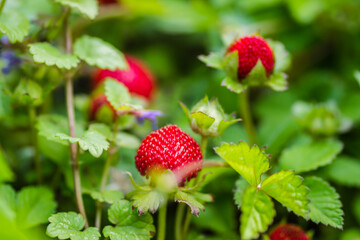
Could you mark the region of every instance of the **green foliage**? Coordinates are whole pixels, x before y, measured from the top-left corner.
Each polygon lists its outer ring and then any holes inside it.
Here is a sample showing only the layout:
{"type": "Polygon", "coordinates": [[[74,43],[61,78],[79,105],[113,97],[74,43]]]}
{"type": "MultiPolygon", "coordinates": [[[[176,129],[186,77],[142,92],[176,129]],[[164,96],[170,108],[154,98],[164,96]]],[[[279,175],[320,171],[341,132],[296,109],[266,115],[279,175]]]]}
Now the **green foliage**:
{"type": "Polygon", "coordinates": [[[123,111],[136,109],[141,108],[139,105],[136,105],[132,104],[132,100],[128,90],[124,84],[113,79],[109,78],[107,78],[105,82],[105,94],[108,100],[113,108],[118,111],[123,111]]]}
{"type": "Polygon", "coordinates": [[[237,180],[235,184],[234,198],[235,202],[239,209],[242,206],[243,196],[245,190],[249,185],[247,181],[245,179],[241,178],[237,180]]]}
{"type": "Polygon", "coordinates": [[[310,201],[309,204],[309,217],[313,222],[320,223],[342,229],[344,224],[343,219],[343,210],[341,209],[342,205],[339,199],[340,197],[333,187],[332,187],[325,181],[320,178],[316,177],[307,177],[304,181],[304,185],[306,185],[310,190],[308,197],[310,201]]]}
{"type": "Polygon", "coordinates": [[[14,179],[14,174],[9,165],[6,158],[4,153],[2,149],[0,147],[0,183],[4,182],[11,181],[14,179]]]}
{"type": "Polygon", "coordinates": [[[124,198],[124,194],[121,192],[117,190],[105,190],[101,192],[99,192],[93,191],[89,192],[92,198],[97,201],[100,202],[104,202],[112,204],[124,198]]]}
{"type": "Polygon", "coordinates": [[[9,222],[13,224],[19,229],[28,229],[39,225],[47,222],[47,218],[54,212],[57,204],[55,203],[53,193],[48,189],[44,187],[26,187],[22,189],[16,194],[14,190],[8,185],[0,185],[0,193],[1,191],[0,200],[0,214],[4,221],[9,222]]]}
{"type": "Polygon", "coordinates": [[[30,52],[33,56],[34,61],[37,63],[43,63],[49,66],[56,66],[61,69],[69,69],[73,68],[77,66],[79,62],[79,59],[75,56],[71,54],[64,54],[62,53],[56,48],[49,43],[44,42],[42,43],[37,43],[29,44],[29,50],[30,52]]]}
{"type": "Polygon", "coordinates": [[[75,55],[86,62],[88,64],[92,66],[96,66],[103,69],[108,69],[112,70],[119,69],[124,70],[128,68],[127,63],[122,53],[114,47],[108,43],[98,38],[85,35],[75,41],[74,47],[74,51],[75,55]]]}
{"type": "Polygon", "coordinates": [[[358,176],[360,169],[360,160],[345,156],[340,156],[334,160],[334,162],[325,169],[327,176],[333,181],[339,184],[352,187],[360,187],[360,180],[358,176]]]}
{"type": "Polygon", "coordinates": [[[258,189],[254,186],[248,186],[245,190],[243,194],[242,202],[241,207],[242,214],[240,219],[241,221],[240,230],[242,239],[253,239],[258,238],[260,233],[264,232],[272,222],[275,215],[275,211],[273,203],[270,197],[268,196],[262,191],[258,189]]]}
{"type": "Polygon", "coordinates": [[[103,231],[104,236],[108,237],[112,240],[117,240],[121,239],[125,240],[138,239],[143,240],[150,239],[155,232],[155,228],[153,224],[152,216],[148,213],[139,216],[136,210],[132,208],[132,204],[128,201],[124,200],[120,200],[112,205],[109,210],[108,215],[109,221],[115,225],[115,227],[111,226],[106,226],[103,231]]]}
{"type": "Polygon", "coordinates": [[[17,87],[16,88],[12,97],[19,103],[23,105],[30,105],[35,106],[41,104],[43,96],[42,95],[42,89],[40,85],[33,81],[29,80],[21,80],[17,87]]]}
{"type": "Polygon", "coordinates": [[[261,185],[261,189],[267,194],[275,199],[286,207],[290,210],[299,215],[305,218],[308,218],[308,211],[309,213],[308,204],[309,200],[308,200],[307,196],[309,192],[308,188],[302,184],[304,180],[299,176],[295,175],[293,171],[280,171],[270,176],[263,181],[261,185]]]}
{"type": "Polygon", "coordinates": [[[9,12],[4,12],[0,14],[0,31],[5,34],[9,37],[10,42],[14,43],[23,41],[23,40],[27,35],[29,31],[30,27],[30,21],[21,13],[14,11],[7,11],[9,12]]]}
{"type": "Polygon", "coordinates": [[[316,141],[314,142],[292,146],[284,150],[279,160],[279,163],[282,169],[289,169],[293,170],[298,173],[303,172],[311,171],[323,166],[330,164],[341,151],[344,145],[338,140],[329,139],[329,140],[316,141]]]}
{"type": "Polygon", "coordinates": [[[47,228],[47,235],[54,238],[65,239],[77,240],[84,239],[94,240],[98,240],[101,236],[97,228],[92,227],[88,228],[81,232],[85,225],[85,221],[81,215],[74,212],[62,212],[52,215],[49,219],[50,223],[47,228]]]}
{"type": "Polygon", "coordinates": [[[68,6],[79,11],[83,14],[90,18],[90,19],[94,19],[98,13],[98,4],[96,0],[54,0],[57,2],[65,6],[68,6]]]}
{"type": "Polygon", "coordinates": [[[103,151],[108,149],[109,147],[109,143],[106,139],[106,137],[97,131],[93,131],[89,130],[85,132],[81,138],[77,137],[71,137],[66,134],[62,133],[58,133],[54,135],[57,137],[61,140],[67,140],[71,143],[78,143],[81,149],[85,151],[89,151],[93,156],[98,158],[102,155],[103,151]]]}
{"type": "Polygon", "coordinates": [[[224,143],[219,147],[215,149],[216,153],[222,158],[235,170],[250,184],[256,186],[260,183],[261,175],[269,169],[269,163],[268,156],[257,146],[253,146],[251,149],[246,142],[240,142],[237,144],[232,144],[224,143]]]}

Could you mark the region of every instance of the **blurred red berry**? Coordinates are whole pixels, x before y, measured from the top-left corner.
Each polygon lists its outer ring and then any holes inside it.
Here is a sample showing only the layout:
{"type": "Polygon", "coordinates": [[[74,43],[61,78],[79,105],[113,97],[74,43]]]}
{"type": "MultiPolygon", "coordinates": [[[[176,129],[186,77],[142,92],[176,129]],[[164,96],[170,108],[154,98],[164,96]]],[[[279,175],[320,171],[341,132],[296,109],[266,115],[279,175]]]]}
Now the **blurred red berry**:
{"type": "Polygon", "coordinates": [[[197,172],[201,170],[203,159],[199,145],[192,137],[182,131],[176,125],[169,125],[149,134],[142,142],[137,152],[135,159],[136,166],[141,175],[149,176],[150,173],[155,170],[164,170],[168,169],[174,172],[178,179],[179,186],[181,185],[186,181],[196,176],[197,172]]]}
{"type": "Polygon", "coordinates": [[[237,40],[230,46],[228,50],[229,52],[238,51],[238,78],[241,79],[246,77],[256,65],[259,59],[264,67],[268,76],[272,73],[274,66],[274,55],[272,50],[266,41],[262,38],[258,36],[247,36],[237,40]]]}
{"type": "Polygon", "coordinates": [[[90,108],[90,119],[92,120],[96,118],[96,114],[99,109],[105,104],[107,104],[113,111],[115,117],[115,109],[111,106],[110,102],[109,102],[104,94],[99,94],[97,95],[91,99],[90,108]]]}
{"type": "Polygon", "coordinates": [[[123,70],[115,69],[117,70],[101,69],[95,73],[94,78],[93,86],[96,87],[108,77],[115,79],[120,82],[124,84],[128,89],[130,93],[140,96],[144,97],[145,99],[150,100],[153,94],[155,86],[154,85],[155,83],[154,78],[150,70],[139,60],[133,57],[125,56],[129,66],[129,70],[123,70]]]}
{"type": "Polygon", "coordinates": [[[115,0],[99,0],[97,1],[101,4],[107,4],[116,3],[119,1],[115,0]]]}
{"type": "Polygon", "coordinates": [[[273,240],[310,240],[310,239],[303,230],[299,227],[295,225],[291,224],[280,224],[282,225],[278,225],[270,234],[270,239],[273,240]]]}

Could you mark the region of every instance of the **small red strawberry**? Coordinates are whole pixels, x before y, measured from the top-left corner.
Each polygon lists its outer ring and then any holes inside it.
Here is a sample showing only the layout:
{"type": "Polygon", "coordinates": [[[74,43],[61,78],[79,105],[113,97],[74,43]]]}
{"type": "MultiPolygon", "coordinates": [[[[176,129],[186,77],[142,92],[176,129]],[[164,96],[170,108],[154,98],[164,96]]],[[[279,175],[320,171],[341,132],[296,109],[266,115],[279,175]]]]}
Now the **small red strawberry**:
{"type": "Polygon", "coordinates": [[[272,73],[274,66],[274,55],[272,50],[266,41],[262,37],[256,36],[247,36],[237,40],[229,47],[228,52],[238,51],[238,78],[242,79],[246,77],[256,65],[259,59],[265,69],[268,76],[272,73]]]}
{"type": "Polygon", "coordinates": [[[111,105],[104,94],[99,94],[95,96],[94,96],[91,101],[90,106],[90,119],[92,120],[96,118],[97,111],[105,104],[108,105],[113,112],[114,117],[116,112],[115,110],[111,105]]]}
{"type": "Polygon", "coordinates": [[[183,185],[184,182],[196,176],[197,172],[201,170],[203,159],[200,148],[196,141],[190,136],[182,131],[176,125],[169,125],[149,134],[142,142],[137,152],[135,159],[136,166],[141,175],[149,176],[153,170],[163,170],[170,169],[177,177],[179,186],[183,185]]]}
{"type": "Polygon", "coordinates": [[[310,239],[303,230],[299,227],[295,225],[291,224],[279,224],[270,234],[270,239],[273,240],[310,240],[310,239]]]}
{"type": "Polygon", "coordinates": [[[108,77],[115,79],[120,82],[124,84],[128,89],[130,93],[143,97],[147,100],[150,100],[153,94],[155,87],[154,83],[155,83],[153,75],[149,69],[139,60],[133,57],[125,56],[129,66],[129,70],[120,70],[118,69],[114,70],[104,69],[100,69],[96,72],[94,76],[93,83],[94,88],[104,81],[108,77]]]}

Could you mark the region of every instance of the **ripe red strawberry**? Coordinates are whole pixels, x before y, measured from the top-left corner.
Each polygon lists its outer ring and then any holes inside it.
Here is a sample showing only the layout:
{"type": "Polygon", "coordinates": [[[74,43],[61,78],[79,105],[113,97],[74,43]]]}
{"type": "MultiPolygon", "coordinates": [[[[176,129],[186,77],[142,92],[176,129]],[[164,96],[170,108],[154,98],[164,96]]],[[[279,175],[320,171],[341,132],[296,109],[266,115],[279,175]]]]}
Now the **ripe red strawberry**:
{"type": "Polygon", "coordinates": [[[270,239],[273,240],[310,240],[310,239],[301,228],[295,225],[291,224],[279,224],[270,234],[270,239]]]}
{"type": "Polygon", "coordinates": [[[256,65],[259,59],[264,67],[268,76],[272,73],[274,66],[274,55],[272,50],[266,41],[262,37],[256,36],[247,36],[237,40],[230,46],[228,50],[229,52],[238,51],[238,78],[241,79],[246,77],[256,65]]]}
{"type": "Polygon", "coordinates": [[[196,141],[190,136],[182,131],[176,125],[169,125],[149,134],[142,142],[137,152],[135,159],[136,166],[141,175],[149,176],[150,172],[156,170],[164,170],[168,169],[174,172],[177,177],[179,185],[182,185],[185,181],[195,177],[197,172],[201,170],[203,159],[200,148],[196,141]]]}
{"type": "Polygon", "coordinates": [[[124,84],[128,89],[130,93],[143,97],[147,100],[150,100],[153,94],[155,86],[154,85],[155,81],[153,76],[150,70],[139,60],[133,57],[125,56],[129,66],[129,70],[118,70],[120,69],[113,70],[105,69],[101,69],[96,72],[94,76],[93,83],[94,88],[102,82],[108,77],[110,77],[124,84]]]}

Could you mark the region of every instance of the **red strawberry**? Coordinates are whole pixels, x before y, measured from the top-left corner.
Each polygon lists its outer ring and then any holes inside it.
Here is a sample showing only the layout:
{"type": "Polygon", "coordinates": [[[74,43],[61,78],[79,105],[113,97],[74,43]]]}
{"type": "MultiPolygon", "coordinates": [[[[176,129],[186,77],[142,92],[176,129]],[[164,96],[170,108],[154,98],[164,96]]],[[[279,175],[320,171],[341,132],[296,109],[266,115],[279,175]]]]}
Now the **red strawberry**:
{"type": "Polygon", "coordinates": [[[262,37],[256,36],[247,36],[237,40],[230,46],[228,50],[229,52],[238,51],[238,78],[241,79],[246,77],[256,65],[259,59],[264,67],[268,76],[272,73],[274,66],[274,55],[272,50],[266,41],[262,37]]]}
{"type": "Polygon", "coordinates": [[[97,111],[105,104],[107,104],[113,111],[115,117],[115,110],[111,105],[104,94],[99,94],[92,98],[90,105],[90,118],[91,120],[95,119],[97,111]]]}
{"type": "Polygon", "coordinates": [[[137,152],[135,159],[136,166],[141,175],[149,176],[150,172],[156,170],[164,170],[168,169],[174,172],[177,177],[179,185],[183,185],[184,182],[196,176],[197,172],[201,170],[203,159],[200,148],[196,141],[190,136],[182,131],[176,125],[169,125],[149,134],[142,142],[137,152]]]}
{"type": "Polygon", "coordinates": [[[129,66],[129,70],[118,70],[120,69],[113,70],[105,69],[101,69],[96,72],[94,76],[94,87],[98,86],[102,82],[108,77],[115,79],[122,83],[128,88],[129,92],[136,95],[141,96],[148,100],[150,100],[153,94],[155,86],[154,85],[154,79],[152,74],[150,70],[139,60],[133,57],[125,56],[129,66]]]}
{"type": "Polygon", "coordinates": [[[291,224],[279,224],[270,234],[270,239],[273,240],[310,240],[310,239],[301,228],[295,225],[291,224]]]}

